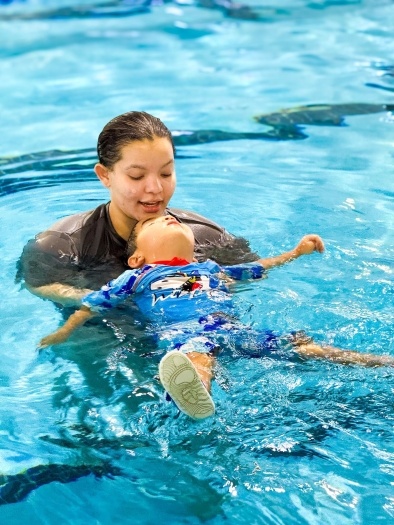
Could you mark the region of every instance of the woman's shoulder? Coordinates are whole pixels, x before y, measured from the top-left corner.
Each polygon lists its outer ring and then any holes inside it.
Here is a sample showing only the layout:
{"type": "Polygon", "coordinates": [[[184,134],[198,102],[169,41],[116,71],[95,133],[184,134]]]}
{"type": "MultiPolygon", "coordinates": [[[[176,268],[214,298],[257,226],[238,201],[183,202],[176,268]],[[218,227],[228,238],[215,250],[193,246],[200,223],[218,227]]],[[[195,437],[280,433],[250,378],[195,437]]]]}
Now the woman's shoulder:
{"type": "Polygon", "coordinates": [[[196,225],[205,226],[208,228],[215,230],[221,233],[225,232],[224,228],[215,222],[209,219],[204,216],[189,210],[184,210],[176,208],[168,208],[167,212],[177,218],[182,222],[184,222],[190,226],[196,225]]]}
{"type": "Polygon", "coordinates": [[[81,212],[61,218],[45,231],[38,235],[42,235],[48,232],[55,233],[53,232],[63,233],[71,236],[76,232],[82,229],[82,228],[91,226],[100,221],[106,222],[108,219],[107,204],[101,204],[97,207],[87,211],[81,212]]]}

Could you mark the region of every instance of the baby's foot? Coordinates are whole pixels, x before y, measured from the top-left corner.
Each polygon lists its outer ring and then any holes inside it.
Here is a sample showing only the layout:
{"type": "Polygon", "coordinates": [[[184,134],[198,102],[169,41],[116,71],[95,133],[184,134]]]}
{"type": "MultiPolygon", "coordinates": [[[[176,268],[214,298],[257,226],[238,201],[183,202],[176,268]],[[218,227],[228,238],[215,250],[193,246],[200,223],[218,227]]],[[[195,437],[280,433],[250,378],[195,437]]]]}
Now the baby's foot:
{"type": "Polygon", "coordinates": [[[213,415],[215,411],[214,403],[209,393],[200,379],[193,364],[187,356],[181,352],[176,350],[168,353],[160,360],[159,371],[160,379],[165,389],[171,397],[180,410],[195,419],[202,419],[213,415]]]}

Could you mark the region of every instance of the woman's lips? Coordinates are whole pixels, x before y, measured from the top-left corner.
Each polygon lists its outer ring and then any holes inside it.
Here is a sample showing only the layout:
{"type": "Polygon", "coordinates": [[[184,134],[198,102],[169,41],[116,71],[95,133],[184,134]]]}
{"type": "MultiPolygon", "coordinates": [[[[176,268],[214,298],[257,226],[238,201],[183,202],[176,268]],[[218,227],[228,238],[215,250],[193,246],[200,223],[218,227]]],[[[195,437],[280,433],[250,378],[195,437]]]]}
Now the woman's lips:
{"type": "Polygon", "coordinates": [[[162,201],[156,201],[154,202],[140,202],[140,203],[146,211],[155,213],[159,211],[161,207],[162,203],[162,201]]]}

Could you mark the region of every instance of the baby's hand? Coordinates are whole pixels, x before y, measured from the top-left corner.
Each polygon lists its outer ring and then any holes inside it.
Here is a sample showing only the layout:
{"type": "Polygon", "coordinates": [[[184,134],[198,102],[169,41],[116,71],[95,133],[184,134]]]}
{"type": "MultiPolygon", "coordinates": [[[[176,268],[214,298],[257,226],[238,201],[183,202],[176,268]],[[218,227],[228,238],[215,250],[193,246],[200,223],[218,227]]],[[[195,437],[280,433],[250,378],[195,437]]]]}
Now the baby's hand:
{"type": "Polygon", "coordinates": [[[49,347],[49,346],[59,344],[67,340],[68,336],[69,335],[65,333],[60,329],[50,334],[42,338],[40,342],[37,347],[40,350],[49,347]]]}
{"type": "Polygon", "coordinates": [[[295,249],[298,256],[301,255],[305,255],[313,253],[315,251],[322,253],[324,252],[324,244],[320,236],[314,234],[310,234],[303,237],[295,249]]]}

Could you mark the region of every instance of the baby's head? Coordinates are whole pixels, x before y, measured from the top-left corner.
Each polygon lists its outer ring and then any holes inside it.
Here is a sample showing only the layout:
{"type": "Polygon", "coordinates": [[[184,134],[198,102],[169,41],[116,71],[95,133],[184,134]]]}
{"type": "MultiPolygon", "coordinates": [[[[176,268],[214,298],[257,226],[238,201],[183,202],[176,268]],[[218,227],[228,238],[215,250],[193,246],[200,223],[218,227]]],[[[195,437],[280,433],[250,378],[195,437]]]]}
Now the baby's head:
{"type": "Polygon", "coordinates": [[[191,262],[194,260],[194,236],[192,231],[189,226],[180,222],[171,215],[164,215],[166,216],[155,217],[139,221],[136,225],[132,233],[128,242],[128,265],[132,268],[138,268],[146,264],[150,264],[159,261],[169,261],[175,257],[181,258],[191,262]]]}

